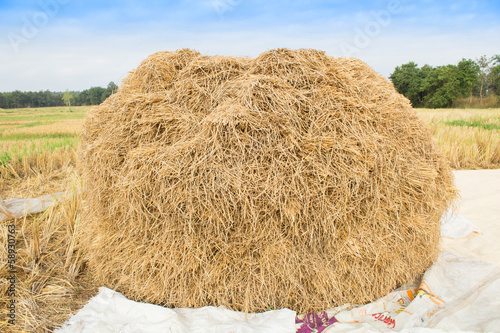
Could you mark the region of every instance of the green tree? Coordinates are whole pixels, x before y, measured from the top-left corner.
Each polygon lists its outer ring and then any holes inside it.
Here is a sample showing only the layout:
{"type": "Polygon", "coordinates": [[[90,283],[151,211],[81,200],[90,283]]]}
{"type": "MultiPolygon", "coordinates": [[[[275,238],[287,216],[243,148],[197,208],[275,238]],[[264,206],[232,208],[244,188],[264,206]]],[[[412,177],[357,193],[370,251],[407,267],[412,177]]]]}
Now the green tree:
{"type": "Polygon", "coordinates": [[[103,92],[101,98],[101,102],[103,101],[111,95],[117,91],[118,87],[112,80],[108,85],[106,89],[103,92]]]}
{"type": "Polygon", "coordinates": [[[414,107],[420,106],[423,101],[423,92],[421,88],[422,84],[422,80],[424,79],[425,75],[415,62],[410,62],[397,67],[396,67],[394,71],[390,76],[391,81],[398,92],[402,94],[409,99],[414,107]]]}
{"type": "Polygon", "coordinates": [[[488,90],[489,90],[499,96],[500,96],[500,55],[496,55],[492,57],[491,62],[492,66],[489,72],[487,77],[488,85],[488,90]]]}
{"type": "Polygon", "coordinates": [[[71,103],[74,99],[74,97],[73,93],[68,90],[65,91],[62,97],[62,98],[65,104],[70,108],[71,108],[71,103]]]}
{"type": "Polygon", "coordinates": [[[82,90],[76,97],[76,101],[78,104],[79,105],[90,105],[90,98],[88,92],[88,90],[82,90]]]}
{"type": "Polygon", "coordinates": [[[103,94],[106,90],[104,88],[100,87],[93,87],[88,90],[88,93],[91,105],[95,105],[100,104],[103,100],[103,94]]]}
{"type": "Polygon", "coordinates": [[[10,95],[10,107],[13,108],[17,108],[26,107],[25,98],[24,93],[18,90],[14,90],[10,95]]]}
{"type": "Polygon", "coordinates": [[[118,86],[112,81],[110,82],[109,83],[107,87],[107,91],[111,94],[110,95],[114,93],[118,90],[118,86]]]}
{"type": "Polygon", "coordinates": [[[462,59],[458,64],[457,68],[458,70],[458,77],[462,91],[463,96],[469,95],[471,102],[472,98],[473,92],[477,86],[480,72],[480,67],[474,60],[468,59],[462,59]]]}
{"type": "Polygon", "coordinates": [[[491,62],[491,59],[489,59],[484,55],[477,59],[477,62],[480,68],[480,71],[478,79],[479,79],[479,87],[478,85],[481,104],[483,98],[486,94],[487,84],[487,80],[489,72],[489,66],[491,62]]]}
{"type": "Polygon", "coordinates": [[[456,99],[462,95],[462,91],[458,73],[458,67],[455,65],[449,65],[445,66],[439,66],[429,71],[428,76],[423,81],[422,88],[426,92],[425,105],[426,107],[435,108],[440,108],[451,107],[456,99]]]}

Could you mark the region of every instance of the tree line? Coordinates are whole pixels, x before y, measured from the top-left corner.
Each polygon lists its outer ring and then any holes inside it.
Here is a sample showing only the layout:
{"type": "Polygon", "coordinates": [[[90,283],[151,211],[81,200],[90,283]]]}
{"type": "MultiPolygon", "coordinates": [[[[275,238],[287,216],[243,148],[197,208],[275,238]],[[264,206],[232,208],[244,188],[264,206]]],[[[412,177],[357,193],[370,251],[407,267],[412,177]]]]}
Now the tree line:
{"type": "Polygon", "coordinates": [[[101,103],[119,88],[112,80],[106,88],[100,87],[91,87],[90,89],[79,91],[53,92],[48,90],[35,92],[24,92],[17,90],[12,92],[0,93],[0,108],[6,109],[11,108],[38,107],[48,107],[70,105],[68,106],[96,105],[101,103]]]}
{"type": "Polygon", "coordinates": [[[494,99],[495,106],[500,106],[500,55],[489,57],[483,56],[475,60],[469,59],[463,59],[456,65],[452,64],[434,67],[427,65],[420,67],[413,61],[397,67],[389,77],[397,91],[407,97],[414,107],[443,108],[456,106],[461,102],[468,102],[472,105],[473,100],[479,100],[478,106],[482,106],[484,98],[494,99]]]}

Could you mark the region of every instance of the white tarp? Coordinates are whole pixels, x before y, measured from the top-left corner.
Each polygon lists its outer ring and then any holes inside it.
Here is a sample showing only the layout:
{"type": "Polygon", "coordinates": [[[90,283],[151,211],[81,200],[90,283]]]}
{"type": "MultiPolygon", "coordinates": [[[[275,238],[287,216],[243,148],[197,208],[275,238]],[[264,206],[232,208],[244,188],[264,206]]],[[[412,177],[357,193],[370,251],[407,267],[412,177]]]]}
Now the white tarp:
{"type": "Polygon", "coordinates": [[[463,216],[459,214],[448,211],[441,219],[441,236],[454,239],[458,239],[466,237],[472,233],[482,234],[481,230],[469,220],[463,216]]]}
{"type": "Polygon", "coordinates": [[[321,332],[377,332],[392,331],[415,332],[465,331],[484,332],[500,332],[500,269],[496,265],[475,259],[460,257],[449,253],[443,252],[437,262],[427,271],[419,284],[398,290],[372,303],[352,309],[347,305],[321,312],[298,316],[291,310],[285,309],[247,315],[220,307],[206,307],[194,309],[171,309],[149,304],[134,302],[107,288],[100,288],[100,293],[89,301],[77,314],[69,319],[61,329],[56,331],[60,333],[113,332],[244,332],[296,332],[300,333],[321,332]]]}
{"type": "Polygon", "coordinates": [[[418,328],[429,328],[446,331],[452,331],[499,332],[500,328],[500,269],[496,265],[475,259],[460,257],[449,253],[443,252],[438,260],[425,274],[420,284],[394,292],[372,303],[347,311],[339,311],[335,309],[326,311],[328,318],[334,317],[338,322],[346,324],[331,327],[325,332],[363,332],[368,329],[378,331],[413,331],[418,328]]]}
{"type": "Polygon", "coordinates": [[[4,200],[0,197],[0,221],[11,218],[21,218],[29,214],[42,212],[57,202],[64,194],[64,192],[59,192],[51,195],[46,195],[36,198],[21,199],[15,198],[4,200]]]}
{"type": "Polygon", "coordinates": [[[443,238],[444,250],[466,257],[474,258],[494,263],[500,266],[500,169],[492,170],[466,170],[454,171],[456,185],[460,192],[461,200],[459,203],[459,208],[458,213],[476,225],[481,231],[481,235],[475,234],[459,239],[443,238]]]}
{"type": "Polygon", "coordinates": [[[99,294],[90,300],[88,304],[66,322],[62,329],[55,331],[61,333],[102,333],[106,332],[135,333],[161,333],[170,332],[174,333],[237,332],[278,332],[294,332],[295,311],[287,309],[278,310],[255,314],[247,314],[229,310],[223,307],[214,307],[210,306],[194,309],[170,309],[150,304],[138,303],[127,299],[121,294],[107,288],[99,288],[99,294]]]}

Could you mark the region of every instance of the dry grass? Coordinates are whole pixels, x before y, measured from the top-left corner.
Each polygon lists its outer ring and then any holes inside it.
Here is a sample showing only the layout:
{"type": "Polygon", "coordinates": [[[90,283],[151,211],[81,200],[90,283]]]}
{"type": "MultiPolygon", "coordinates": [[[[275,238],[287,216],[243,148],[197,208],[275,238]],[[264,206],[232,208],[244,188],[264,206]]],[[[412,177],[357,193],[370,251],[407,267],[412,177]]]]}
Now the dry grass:
{"type": "Polygon", "coordinates": [[[66,191],[68,187],[69,180],[68,175],[72,175],[75,169],[69,156],[73,159],[76,159],[74,150],[67,152],[61,149],[60,154],[54,153],[43,153],[34,156],[30,162],[28,158],[23,158],[21,162],[17,162],[9,164],[0,168],[4,177],[0,178],[0,190],[4,199],[11,198],[31,198],[41,196],[47,194],[66,191]]]}
{"type": "Polygon", "coordinates": [[[460,98],[454,103],[456,107],[463,108],[496,108],[500,107],[500,96],[495,95],[491,94],[482,98],[475,96],[470,97],[460,98]]]}
{"type": "Polygon", "coordinates": [[[76,151],[82,116],[88,108],[83,108],[71,113],[62,108],[46,108],[38,110],[30,109],[6,110],[0,116],[0,157],[3,157],[0,164],[0,193],[3,199],[14,198],[30,198],[66,190],[71,194],[58,205],[41,214],[37,214],[21,219],[0,222],[0,244],[7,244],[7,224],[15,223],[17,231],[16,256],[17,261],[16,306],[16,326],[8,325],[6,319],[6,306],[10,299],[6,293],[8,286],[6,279],[7,273],[6,247],[2,246],[0,254],[0,332],[50,332],[61,324],[87,301],[95,291],[83,269],[83,262],[75,245],[75,238],[80,220],[80,191],[79,180],[75,173],[76,151]]]}
{"type": "Polygon", "coordinates": [[[202,56],[190,50],[155,53],[133,71],[115,95],[89,113],[82,138],[82,170],[87,189],[81,243],[97,283],[116,289],[133,299],[177,307],[224,305],[236,310],[255,311],[286,307],[302,312],[315,311],[346,303],[367,303],[421,274],[435,260],[439,246],[439,219],[454,197],[451,169],[434,145],[429,132],[403,97],[395,92],[391,84],[359,60],[332,58],[313,50],[281,50],[268,51],[255,59],[245,59],[202,56]]]}
{"type": "Polygon", "coordinates": [[[452,109],[444,109],[440,110],[430,109],[418,109],[417,112],[429,125],[440,149],[450,162],[451,166],[455,169],[483,169],[500,168],[500,109],[478,109],[474,110],[452,109]]]}
{"type": "Polygon", "coordinates": [[[7,244],[7,225],[15,223],[17,240],[16,247],[16,299],[16,327],[8,324],[6,318],[6,306],[10,299],[7,295],[8,283],[6,279],[9,275],[7,264],[7,248],[2,246],[0,252],[0,319],[0,332],[50,332],[61,325],[69,316],[73,312],[79,309],[96,291],[94,287],[88,280],[87,275],[82,273],[83,269],[83,261],[80,253],[76,247],[76,235],[79,229],[80,221],[79,209],[80,203],[78,179],[73,179],[68,189],[70,194],[57,206],[49,208],[46,212],[21,219],[0,222],[0,240],[1,244],[7,244]]]}
{"type": "Polygon", "coordinates": [[[82,119],[89,107],[78,107],[70,111],[66,108],[19,109],[11,109],[0,112],[0,179],[28,175],[33,171],[40,173],[50,173],[55,170],[61,169],[68,163],[74,165],[77,147],[82,126],[82,119]]]}
{"type": "Polygon", "coordinates": [[[46,122],[36,126],[24,127],[12,127],[5,129],[2,133],[3,136],[12,136],[17,137],[38,135],[41,136],[47,136],[51,137],[59,134],[63,134],[69,136],[76,136],[80,134],[82,130],[83,124],[82,119],[70,119],[55,122],[51,121],[46,122]]]}

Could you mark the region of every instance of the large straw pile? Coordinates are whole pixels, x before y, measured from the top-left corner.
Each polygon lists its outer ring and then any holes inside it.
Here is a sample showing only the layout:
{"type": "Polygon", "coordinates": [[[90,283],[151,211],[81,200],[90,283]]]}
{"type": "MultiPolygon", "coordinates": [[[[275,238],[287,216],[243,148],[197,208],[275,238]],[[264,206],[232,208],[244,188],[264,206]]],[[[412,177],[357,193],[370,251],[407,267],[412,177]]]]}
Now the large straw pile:
{"type": "Polygon", "coordinates": [[[254,59],[207,56],[187,49],[153,54],[128,76],[118,91],[88,114],[83,135],[82,170],[86,185],[87,208],[80,243],[86,251],[89,265],[97,281],[122,292],[130,298],[175,307],[196,307],[208,305],[224,305],[236,310],[255,311],[286,307],[302,312],[323,309],[349,302],[365,303],[420,275],[435,260],[439,245],[439,219],[455,195],[451,171],[406,99],[397,93],[389,82],[358,59],[333,58],[315,50],[271,50],[254,59]]]}

